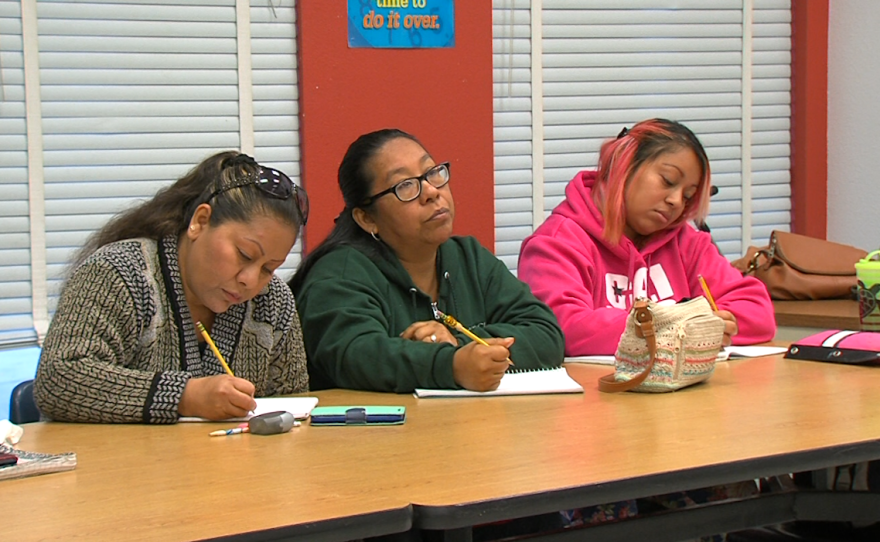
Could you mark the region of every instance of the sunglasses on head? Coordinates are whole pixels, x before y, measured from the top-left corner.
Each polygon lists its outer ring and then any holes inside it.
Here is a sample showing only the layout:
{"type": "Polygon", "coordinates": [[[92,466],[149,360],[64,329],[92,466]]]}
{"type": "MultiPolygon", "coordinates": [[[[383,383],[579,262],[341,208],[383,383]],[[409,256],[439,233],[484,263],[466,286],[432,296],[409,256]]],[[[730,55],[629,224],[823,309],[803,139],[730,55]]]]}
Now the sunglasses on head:
{"type": "Polygon", "coordinates": [[[294,196],[297,208],[303,227],[307,223],[309,212],[309,200],[306,192],[303,188],[299,187],[282,171],[269,167],[260,165],[247,155],[241,155],[225,163],[222,168],[230,167],[246,163],[256,166],[257,171],[256,178],[252,175],[248,175],[246,179],[238,180],[230,185],[215,190],[209,197],[207,201],[209,201],[219,194],[232,189],[251,185],[255,185],[263,194],[276,199],[286,200],[294,196]]]}

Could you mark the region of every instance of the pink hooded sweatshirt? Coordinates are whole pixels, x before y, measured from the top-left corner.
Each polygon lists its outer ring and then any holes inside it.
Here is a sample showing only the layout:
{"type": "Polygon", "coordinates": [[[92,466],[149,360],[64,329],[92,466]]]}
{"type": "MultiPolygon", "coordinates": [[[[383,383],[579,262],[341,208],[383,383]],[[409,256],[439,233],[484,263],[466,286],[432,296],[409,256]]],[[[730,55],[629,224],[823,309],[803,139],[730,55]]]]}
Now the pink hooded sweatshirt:
{"type": "Polygon", "coordinates": [[[765,286],[754,277],[743,277],[716,248],[708,234],[698,231],[686,223],[655,234],[640,251],[629,238],[623,236],[618,246],[613,246],[602,237],[604,221],[590,195],[596,176],[596,171],[582,171],[566,186],[566,198],[537,230],[523,242],[518,265],[519,278],[529,284],[537,297],[549,305],[556,315],[565,335],[565,355],[613,355],[624,330],[625,320],[635,298],[647,297],[655,301],[679,301],[704,295],[697,276],[703,275],[720,310],[729,310],[737,318],[738,332],[732,339],[734,345],[754,344],[771,340],[776,332],[774,310],[765,286]]]}

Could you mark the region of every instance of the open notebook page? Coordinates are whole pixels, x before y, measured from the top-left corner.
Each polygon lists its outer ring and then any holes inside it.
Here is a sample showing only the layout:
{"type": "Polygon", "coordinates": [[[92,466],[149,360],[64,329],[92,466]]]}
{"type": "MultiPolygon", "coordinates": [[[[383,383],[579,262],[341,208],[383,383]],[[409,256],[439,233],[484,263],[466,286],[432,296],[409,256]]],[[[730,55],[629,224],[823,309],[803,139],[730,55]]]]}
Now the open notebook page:
{"type": "Polygon", "coordinates": [[[485,392],[479,392],[467,390],[433,389],[415,389],[415,395],[420,398],[439,397],[469,397],[540,394],[575,393],[583,393],[583,388],[570,377],[564,368],[552,369],[508,372],[503,377],[499,386],[496,390],[485,392]]]}
{"type": "MultiPolygon", "coordinates": [[[[235,418],[222,421],[245,421],[254,416],[270,412],[279,411],[286,411],[292,413],[296,419],[304,419],[308,417],[312,409],[318,404],[318,397],[269,397],[267,398],[256,398],[257,407],[251,414],[243,418],[235,418]]],[[[195,417],[180,417],[179,422],[203,422],[212,421],[203,418],[195,417]]]]}

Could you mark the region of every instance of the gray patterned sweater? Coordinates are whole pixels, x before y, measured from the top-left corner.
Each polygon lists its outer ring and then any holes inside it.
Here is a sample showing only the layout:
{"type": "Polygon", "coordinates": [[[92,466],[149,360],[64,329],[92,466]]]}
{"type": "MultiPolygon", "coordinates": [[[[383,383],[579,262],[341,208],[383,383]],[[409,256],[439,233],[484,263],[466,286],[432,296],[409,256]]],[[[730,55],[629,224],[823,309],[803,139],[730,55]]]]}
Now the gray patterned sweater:
{"type": "MultiPolygon", "coordinates": [[[[35,399],[43,415],[58,421],[137,423],[175,423],[178,419],[178,403],[189,378],[222,374],[224,370],[210,348],[201,353],[195,327],[187,306],[178,264],[177,239],[171,235],[158,242],[146,239],[125,240],[102,247],[75,270],[65,286],[44,343],[35,382],[35,399]]],[[[306,360],[301,331],[292,293],[283,281],[275,275],[266,290],[248,302],[236,305],[215,317],[211,336],[235,374],[254,383],[257,397],[308,391],[306,360]]]]}

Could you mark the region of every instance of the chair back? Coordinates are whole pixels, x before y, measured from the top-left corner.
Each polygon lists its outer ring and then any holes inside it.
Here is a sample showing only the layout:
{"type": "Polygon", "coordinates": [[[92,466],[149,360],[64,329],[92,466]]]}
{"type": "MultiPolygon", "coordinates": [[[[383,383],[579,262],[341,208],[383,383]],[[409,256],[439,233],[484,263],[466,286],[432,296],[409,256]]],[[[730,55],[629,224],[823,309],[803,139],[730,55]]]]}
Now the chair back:
{"type": "Polygon", "coordinates": [[[10,402],[10,421],[15,424],[20,424],[40,421],[40,413],[35,402],[33,392],[34,380],[28,380],[18,384],[12,391],[10,402]]]}

